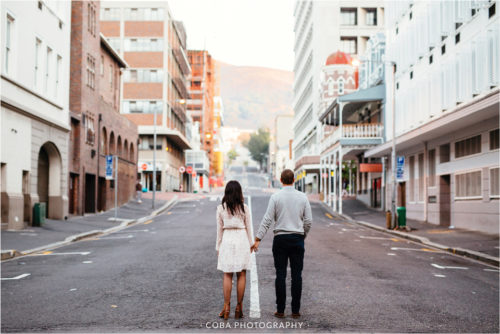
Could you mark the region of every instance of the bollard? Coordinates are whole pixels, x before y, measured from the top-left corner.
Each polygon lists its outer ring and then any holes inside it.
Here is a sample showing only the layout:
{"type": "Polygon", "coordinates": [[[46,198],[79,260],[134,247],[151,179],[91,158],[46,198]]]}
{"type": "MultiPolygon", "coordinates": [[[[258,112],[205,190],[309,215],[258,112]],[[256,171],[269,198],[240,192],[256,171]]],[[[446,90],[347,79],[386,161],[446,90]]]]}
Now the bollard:
{"type": "Polygon", "coordinates": [[[386,228],[389,229],[391,228],[391,211],[387,210],[389,211],[386,211],[386,228]]]}

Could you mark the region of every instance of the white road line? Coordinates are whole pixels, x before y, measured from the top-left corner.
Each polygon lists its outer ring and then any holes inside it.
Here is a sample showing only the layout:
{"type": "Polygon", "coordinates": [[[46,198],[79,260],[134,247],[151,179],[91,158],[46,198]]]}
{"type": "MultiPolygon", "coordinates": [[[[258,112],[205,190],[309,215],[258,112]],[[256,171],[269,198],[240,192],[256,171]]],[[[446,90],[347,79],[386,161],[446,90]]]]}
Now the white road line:
{"type": "Polygon", "coordinates": [[[141,230],[136,230],[120,231],[115,232],[112,234],[124,234],[138,232],[149,232],[149,229],[143,229],[141,230]]]}
{"type": "Polygon", "coordinates": [[[1,278],[1,280],[16,280],[21,279],[25,277],[30,276],[30,273],[25,273],[23,274],[22,274],[18,276],[10,278],[1,278]]]}
{"type": "Polygon", "coordinates": [[[396,254],[394,253],[387,253],[387,255],[392,256],[396,256],[396,254]]]}
{"type": "Polygon", "coordinates": [[[49,256],[56,255],[87,255],[91,253],[92,252],[72,252],[54,253],[49,253],[49,250],[48,252],[40,253],[28,254],[25,256],[46,256],[51,255],[49,256]]]}
{"type": "Polygon", "coordinates": [[[464,270],[468,270],[468,268],[464,267],[445,266],[441,266],[433,263],[431,263],[432,266],[439,269],[455,269],[464,270]]]}
{"type": "MultiPolygon", "coordinates": [[[[249,314],[250,318],[260,318],[260,306],[258,284],[258,277],[255,252],[251,252],[251,259],[250,282],[250,312],[249,314]]],[[[250,212],[250,216],[252,213],[251,196],[248,196],[248,205],[250,212]]],[[[251,231],[251,235],[254,236],[253,229],[253,224],[250,225],[251,231]]]]}
{"type": "Polygon", "coordinates": [[[442,251],[427,249],[423,249],[405,248],[395,247],[391,247],[391,250],[404,250],[411,251],[428,252],[435,252],[437,253],[442,251]]]}
{"type": "Polygon", "coordinates": [[[103,240],[116,239],[126,239],[133,238],[133,235],[126,235],[128,236],[124,236],[108,237],[103,237],[99,238],[99,240],[103,240]]]}
{"type": "Polygon", "coordinates": [[[90,264],[94,262],[92,261],[83,261],[82,263],[86,264],[90,264]]]}
{"type": "Polygon", "coordinates": [[[359,238],[366,239],[383,240],[392,240],[393,238],[384,237],[380,237],[364,236],[359,236],[359,238]]]}
{"type": "Polygon", "coordinates": [[[435,277],[444,278],[447,276],[440,274],[434,274],[435,277]]]}
{"type": "Polygon", "coordinates": [[[495,272],[499,272],[500,270],[496,269],[492,269],[486,268],[482,270],[486,271],[495,272]]]}
{"type": "Polygon", "coordinates": [[[215,196],[210,196],[209,199],[211,201],[216,201],[217,197],[215,196]]]}

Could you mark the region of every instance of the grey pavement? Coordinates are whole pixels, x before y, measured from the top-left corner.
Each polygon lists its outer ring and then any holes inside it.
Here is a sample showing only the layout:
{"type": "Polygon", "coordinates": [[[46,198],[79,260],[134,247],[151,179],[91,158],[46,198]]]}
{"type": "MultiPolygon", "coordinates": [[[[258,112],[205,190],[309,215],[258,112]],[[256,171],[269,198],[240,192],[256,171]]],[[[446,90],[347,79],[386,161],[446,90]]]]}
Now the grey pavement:
{"type": "Polygon", "coordinates": [[[15,231],[9,230],[1,231],[1,250],[15,250],[22,252],[65,240],[67,237],[95,230],[101,230],[111,228],[119,225],[125,220],[134,220],[149,215],[155,210],[159,208],[167,202],[164,200],[159,200],[155,201],[155,209],[152,208],[152,200],[144,198],[141,204],[133,200],[118,208],[117,222],[109,219],[114,217],[115,213],[114,209],[102,213],[71,217],[67,220],[58,220],[46,219],[45,223],[38,227],[28,227],[27,229],[15,231]]]}
{"type": "MultiPolygon", "coordinates": [[[[497,268],[445,252],[424,247],[420,244],[358,225],[340,217],[334,217],[318,202],[312,202],[313,226],[305,242],[301,319],[295,320],[290,317],[289,298],[285,319],[275,319],[272,314],[275,310],[274,283],[275,275],[271,248],[273,236],[270,231],[264,238],[256,257],[258,280],[251,281],[252,272],[248,272],[244,305],[245,321],[234,321],[235,292],[233,287],[231,319],[224,323],[217,315],[222,306],[222,274],[216,270],[217,259],[215,249],[216,229],[215,212],[221,196],[213,196],[183,201],[149,221],[117,232],[80,241],[55,249],[53,253],[20,257],[2,262],[1,311],[3,332],[221,332],[220,326],[231,327],[230,332],[241,332],[241,326],[260,326],[252,332],[286,331],[271,328],[293,324],[296,332],[499,332],[499,272],[497,268]],[[249,318],[250,304],[259,307],[261,317],[249,318]],[[258,303],[250,291],[257,291],[258,303]]],[[[255,231],[266,209],[270,194],[254,190],[245,194],[252,208],[253,224],[255,231]]],[[[288,276],[288,299],[290,283],[288,276]]]]}
{"type": "MultiPolygon", "coordinates": [[[[486,234],[479,232],[456,228],[450,229],[450,228],[409,219],[407,219],[407,226],[411,227],[411,231],[400,230],[401,232],[426,238],[433,242],[450,247],[467,249],[493,256],[499,258],[499,235],[486,234]]],[[[382,227],[386,227],[386,220],[385,213],[368,207],[360,201],[355,199],[343,199],[343,213],[355,220],[367,222],[382,227]]]]}

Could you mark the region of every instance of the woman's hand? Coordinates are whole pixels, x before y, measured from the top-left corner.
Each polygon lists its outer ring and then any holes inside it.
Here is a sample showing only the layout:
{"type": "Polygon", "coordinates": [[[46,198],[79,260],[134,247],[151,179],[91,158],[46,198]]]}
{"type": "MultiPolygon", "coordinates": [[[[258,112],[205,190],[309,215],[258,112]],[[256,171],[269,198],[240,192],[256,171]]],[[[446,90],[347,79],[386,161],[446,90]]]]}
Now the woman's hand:
{"type": "Polygon", "coordinates": [[[258,246],[259,248],[260,241],[255,241],[255,243],[251,246],[250,251],[251,249],[251,253],[253,251],[257,252],[258,250],[258,246]]]}

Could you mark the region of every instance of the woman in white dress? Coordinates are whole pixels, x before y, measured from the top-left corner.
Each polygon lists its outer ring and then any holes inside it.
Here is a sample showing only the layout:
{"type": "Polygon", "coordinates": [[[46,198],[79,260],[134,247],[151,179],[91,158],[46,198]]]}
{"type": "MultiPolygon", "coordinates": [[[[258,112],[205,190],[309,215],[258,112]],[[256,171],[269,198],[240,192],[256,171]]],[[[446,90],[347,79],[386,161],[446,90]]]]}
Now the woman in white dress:
{"type": "Polygon", "coordinates": [[[233,273],[237,273],[237,305],[235,309],[235,318],[243,318],[242,305],[246,282],[246,270],[250,269],[250,262],[251,246],[253,243],[250,227],[252,223],[250,209],[245,205],[241,186],[237,181],[229,181],[226,186],[222,204],[217,207],[217,238],[216,247],[218,258],[217,269],[223,271],[223,283],[224,307],[219,316],[227,320],[229,316],[233,273]]]}

